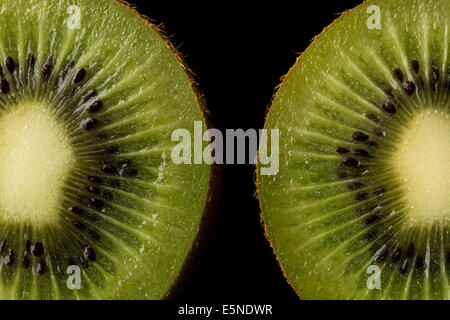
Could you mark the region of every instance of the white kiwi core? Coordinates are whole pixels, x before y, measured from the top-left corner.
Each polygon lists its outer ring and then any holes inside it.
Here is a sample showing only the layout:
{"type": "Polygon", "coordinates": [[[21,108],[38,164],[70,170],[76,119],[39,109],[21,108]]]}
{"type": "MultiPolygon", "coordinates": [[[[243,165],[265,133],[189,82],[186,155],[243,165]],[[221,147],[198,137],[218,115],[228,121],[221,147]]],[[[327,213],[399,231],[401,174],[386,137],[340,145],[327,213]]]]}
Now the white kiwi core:
{"type": "Polygon", "coordinates": [[[72,149],[63,126],[57,120],[45,104],[28,101],[23,101],[14,107],[7,110],[0,117],[0,220],[9,223],[29,223],[35,226],[52,224],[57,221],[61,208],[63,197],[62,187],[67,178],[75,160],[72,149]]]}
{"type": "Polygon", "coordinates": [[[417,115],[405,131],[400,145],[394,157],[394,166],[396,173],[400,176],[406,202],[406,210],[413,220],[427,221],[431,222],[437,219],[443,219],[450,218],[450,118],[446,113],[436,112],[430,112],[417,115]]]}

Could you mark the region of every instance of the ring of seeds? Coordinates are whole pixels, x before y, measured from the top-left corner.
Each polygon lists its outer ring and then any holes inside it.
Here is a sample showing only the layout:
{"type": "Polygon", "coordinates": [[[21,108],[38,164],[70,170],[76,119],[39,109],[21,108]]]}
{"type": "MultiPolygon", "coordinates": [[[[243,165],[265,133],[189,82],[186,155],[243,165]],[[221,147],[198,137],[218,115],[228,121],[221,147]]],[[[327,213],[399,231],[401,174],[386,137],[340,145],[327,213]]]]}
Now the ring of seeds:
{"type": "Polygon", "coordinates": [[[102,0],[93,2],[85,1],[32,0],[22,1],[5,0],[0,3],[0,154],[0,299],[162,299],[176,282],[197,236],[207,204],[211,167],[206,164],[195,166],[174,164],[171,158],[175,144],[171,133],[183,129],[193,136],[195,122],[201,122],[206,130],[203,112],[187,70],[155,28],[122,1],[102,0]],[[77,278],[82,286],[74,290],[69,282],[77,278]],[[78,14],[80,27],[73,26],[78,14]]]}

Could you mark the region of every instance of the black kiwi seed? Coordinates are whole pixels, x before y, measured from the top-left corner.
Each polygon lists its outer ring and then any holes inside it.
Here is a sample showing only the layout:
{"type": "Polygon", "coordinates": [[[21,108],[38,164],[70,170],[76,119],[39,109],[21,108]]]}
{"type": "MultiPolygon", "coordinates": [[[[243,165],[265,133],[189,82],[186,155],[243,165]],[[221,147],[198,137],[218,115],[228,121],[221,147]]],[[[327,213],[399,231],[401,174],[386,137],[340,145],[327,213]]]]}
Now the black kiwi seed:
{"type": "Polygon", "coordinates": [[[31,252],[31,241],[29,240],[27,240],[25,244],[25,251],[27,252],[31,252]]]}
{"type": "Polygon", "coordinates": [[[85,101],[83,102],[86,102],[90,100],[92,98],[98,95],[97,91],[95,90],[90,90],[86,96],[85,96],[83,100],[85,101]]]}
{"type": "Polygon", "coordinates": [[[37,265],[36,271],[41,275],[43,275],[45,272],[45,264],[43,259],[41,259],[37,265]]]}
{"type": "Polygon", "coordinates": [[[104,164],[101,168],[101,169],[104,173],[111,174],[115,174],[117,172],[117,168],[115,166],[108,164],[104,164]]]}
{"type": "Polygon", "coordinates": [[[82,222],[76,221],[72,221],[72,223],[77,229],[81,230],[85,230],[86,228],[86,227],[82,222]]]}
{"type": "Polygon", "coordinates": [[[371,147],[376,147],[379,145],[374,141],[367,141],[366,144],[367,145],[371,147]]]}
{"type": "Polygon", "coordinates": [[[352,191],[360,189],[365,186],[364,185],[364,184],[360,182],[356,182],[352,183],[348,185],[348,189],[352,191]]]}
{"type": "Polygon", "coordinates": [[[388,253],[388,250],[384,250],[376,259],[376,262],[380,262],[379,263],[384,261],[387,257],[388,253]]]}
{"type": "Polygon", "coordinates": [[[361,132],[354,132],[352,136],[354,140],[361,142],[364,142],[368,140],[369,138],[370,137],[365,134],[361,132]]]}
{"type": "Polygon", "coordinates": [[[375,230],[371,230],[371,231],[366,232],[364,236],[368,241],[373,241],[377,235],[377,232],[375,230]]]}
{"type": "Polygon", "coordinates": [[[36,60],[34,55],[33,54],[29,54],[28,59],[28,66],[30,70],[33,70],[34,69],[36,60]]]}
{"type": "MultiPolygon", "coordinates": [[[[110,182],[110,186],[113,188],[119,188],[121,185],[119,180],[113,180],[110,182]]],[[[348,176],[346,175],[344,178],[345,178],[348,176]]]]}
{"type": "Polygon", "coordinates": [[[97,232],[93,230],[89,230],[89,232],[88,232],[92,239],[96,240],[94,241],[99,241],[101,237],[100,236],[97,232]]]}
{"type": "Polygon", "coordinates": [[[99,177],[95,176],[89,176],[88,179],[90,181],[94,183],[95,183],[99,184],[103,182],[103,179],[99,177]]]}
{"type": "Polygon", "coordinates": [[[77,206],[71,206],[73,207],[69,207],[68,210],[78,215],[80,215],[84,214],[84,210],[81,208],[77,206]]]}
{"type": "Polygon", "coordinates": [[[108,200],[113,200],[114,198],[113,194],[112,193],[108,191],[104,191],[103,194],[104,197],[108,200]]]}
{"type": "Polygon", "coordinates": [[[362,156],[365,157],[369,156],[369,152],[365,151],[367,150],[360,149],[356,149],[355,151],[354,149],[354,154],[358,156],[362,156]]]}
{"type": "Polygon", "coordinates": [[[40,242],[38,242],[33,246],[32,251],[33,255],[39,257],[43,254],[44,248],[43,244],[40,242]]]}
{"type": "Polygon", "coordinates": [[[419,270],[420,269],[424,266],[423,265],[424,262],[422,257],[418,257],[416,260],[416,266],[419,270]]]}
{"type": "Polygon", "coordinates": [[[394,105],[390,102],[385,102],[383,105],[384,112],[385,110],[387,113],[394,114],[396,113],[396,109],[394,105]]]}
{"type": "Polygon", "coordinates": [[[13,251],[11,249],[8,254],[4,259],[3,263],[6,265],[10,266],[13,265],[15,256],[13,251]]]}
{"type": "Polygon", "coordinates": [[[401,257],[402,253],[401,249],[397,249],[394,253],[392,258],[392,262],[396,263],[401,257]]]}
{"type": "Polygon", "coordinates": [[[357,194],[355,198],[357,202],[358,201],[362,201],[367,199],[368,198],[368,194],[366,193],[361,193],[357,194]]]}
{"type": "Polygon", "coordinates": [[[137,176],[138,174],[138,170],[134,168],[128,168],[124,170],[123,174],[126,176],[137,176]]]}
{"type": "Polygon", "coordinates": [[[95,251],[90,247],[88,246],[86,247],[85,248],[84,253],[84,257],[89,260],[91,261],[95,261],[96,259],[96,255],[95,251]]]}
{"type": "Polygon", "coordinates": [[[392,90],[390,89],[386,89],[385,91],[386,95],[390,96],[388,97],[394,98],[395,96],[392,90]]]}
{"type": "Polygon", "coordinates": [[[337,153],[342,154],[346,154],[350,152],[348,149],[342,147],[338,147],[336,150],[337,153]]]}
{"type": "Polygon", "coordinates": [[[16,64],[13,58],[11,57],[7,57],[5,61],[5,64],[8,70],[11,74],[13,73],[16,67],[16,64]]]}
{"type": "Polygon", "coordinates": [[[412,257],[414,255],[415,247],[413,243],[411,243],[409,247],[408,246],[407,257],[412,257]]]}
{"type": "Polygon", "coordinates": [[[349,157],[343,159],[343,164],[346,166],[350,167],[354,167],[358,166],[359,162],[356,159],[349,157]]]}
{"type": "Polygon", "coordinates": [[[104,202],[102,200],[98,199],[90,199],[89,202],[90,205],[95,208],[102,208],[104,206],[104,202]]]}
{"type": "Polygon", "coordinates": [[[420,87],[424,88],[425,86],[425,85],[424,81],[422,77],[419,77],[419,83],[420,87]]]}
{"type": "Polygon", "coordinates": [[[80,69],[77,73],[74,80],[74,83],[79,83],[83,81],[85,79],[86,75],[86,70],[84,69],[80,69]]]}
{"type": "Polygon", "coordinates": [[[8,94],[10,91],[10,87],[9,83],[6,79],[2,79],[0,83],[0,88],[2,93],[4,94],[8,94]]]}
{"type": "Polygon", "coordinates": [[[94,186],[86,186],[85,189],[89,192],[93,194],[99,194],[101,193],[100,189],[94,186]]]}
{"type": "Polygon", "coordinates": [[[368,119],[376,123],[379,123],[380,119],[375,115],[372,113],[367,113],[366,116],[368,119]]]}
{"type": "Polygon", "coordinates": [[[419,72],[419,68],[420,66],[418,61],[417,60],[413,60],[412,62],[412,66],[413,70],[417,73],[419,72]]]}
{"type": "Polygon", "coordinates": [[[411,96],[415,93],[416,89],[416,87],[414,83],[410,81],[406,81],[408,82],[405,82],[404,87],[405,90],[408,95],[411,96]]]}
{"type": "Polygon", "coordinates": [[[399,68],[398,68],[394,70],[394,76],[401,82],[403,82],[404,78],[404,75],[401,69],[399,68]]]}
{"type": "Polygon", "coordinates": [[[378,216],[374,214],[374,215],[369,216],[366,220],[365,222],[367,225],[371,224],[377,220],[378,218],[378,216]]]}
{"type": "Polygon", "coordinates": [[[447,79],[445,89],[447,93],[450,91],[450,79],[447,79]]]}
{"type": "Polygon", "coordinates": [[[344,179],[348,177],[348,174],[345,172],[339,172],[337,176],[339,177],[337,178],[344,179]]]}
{"type": "Polygon", "coordinates": [[[52,71],[52,67],[51,63],[46,63],[43,68],[42,72],[43,80],[46,81],[48,80],[50,76],[52,71]]]}
{"type": "Polygon", "coordinates": [[[112,154],[116,154],[119,153],[119,149],[117,147],[113,146],[110,146],[106,147],[105,151],[108,153],[112,154]]]}
{"type": "Polygon", "coordinates": [[[85,124],[84,127],[86,130],[90,130],[94,128],[98,123],[98,120],[94,118],[90,118],[85,124]]]}
{"type": "Polygon", "coordinates": [[[91,113],[95,113],[100,110],[103,106],[103,105],[102,101],[98,100],[96,101],[88,108],[88,112],[91,113]]]}
{"type": "Polygon", "coordinates": [[[23,260],[23,266],[26,270],[29,266],[30,264],[30,258],[29,260],[28,256],[25,256],[23,260]]]}
{"type": "Polygon", "coordinates": [[[409,260],[405,259],[404,263],[403,263],[400,271],[402,275],[405,275],[407,273],[408,269],[408,261],[409,260]]]}

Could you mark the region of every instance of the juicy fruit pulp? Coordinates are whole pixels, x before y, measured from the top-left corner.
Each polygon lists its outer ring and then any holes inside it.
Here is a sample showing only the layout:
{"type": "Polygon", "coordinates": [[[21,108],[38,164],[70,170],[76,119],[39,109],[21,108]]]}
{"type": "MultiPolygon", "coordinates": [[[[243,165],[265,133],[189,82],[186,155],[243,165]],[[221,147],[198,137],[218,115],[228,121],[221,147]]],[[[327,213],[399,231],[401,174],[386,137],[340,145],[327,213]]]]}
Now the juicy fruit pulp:
{"type": "Polygon", "coordinates": [[[302,298],[311,299],[449,299],[450,251],[450,181],[450,112],[449,25],[450,3],[445,0],[379,0],[366,2],[356,9],[343,15],[317,38],[302,56],[283,82],[268,116],[266,129],[280,129],[280,173],[274,177],[258,176],[258,185],[263,217],[268,235],[287,278],[302,298]],[[380,28],[369,28],[368,24],[378,9],[380,28]]]}
{"type": "Polygon", "coordinates": [[[194,121],[202,121],[203,115],[184,68],[155,30],[122,3],[110,0],[89,1],[41,0],[19,1],[5,0],[0,5],[0,186],[0,299],[161,299],[177,278],[198,231],[207,198],[210,169],[208,165],[176,166],[171,161],[171,132],[181,128],[193,131],[194,121]]]}

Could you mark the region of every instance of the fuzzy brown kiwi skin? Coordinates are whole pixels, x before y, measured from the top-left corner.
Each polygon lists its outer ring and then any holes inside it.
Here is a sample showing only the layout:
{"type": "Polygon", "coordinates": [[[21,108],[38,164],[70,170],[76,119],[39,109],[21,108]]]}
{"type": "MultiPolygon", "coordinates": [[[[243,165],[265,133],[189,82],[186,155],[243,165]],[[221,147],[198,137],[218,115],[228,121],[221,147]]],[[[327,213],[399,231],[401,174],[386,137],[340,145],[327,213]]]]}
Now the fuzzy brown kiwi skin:
{"type": "MultiPolygon", "coordinates": [[[[215,222],[219,206],[221,201],[222,179],[222,165],[213,164],[211,167],[209,181],[209,188],[199,228],[192,246],[174,283],[162,299],[165,300],[175,300],[182,291],[188,282],[193,270],[199,263],[202,254],[206,246],[207,240],[215,222]]],[[[200,89],[193,72],[186,64],[182,55],[173,45],[168,39],[169,38],[165,32],[162,24],[157,25],[152,23],[148,17],[139,13],[136,8],[124,0],[114,0],[133,12],[139,18],[145,22],[147,26],[155,30],[175,57],[189,79],[191,88],[193,91],[201,112],[203,120],[206,125],[207,129],[214,128],[212,118],[206,106],[204,96],[200,89]]]]}
{"type": "MultiPolygon", "coordinates": [[[[268,228],[264,218],[261,199],[260,194],[260,183],[258,174],[260,169],[259,162],[259,151],[258,154],[258,160],[256,164],[256,168],[254,176],[254,181],[256,188],[254,197],[258,200],[259,204],[260,214],[260,223],[264,233],[266,239],[269,245],[273,252],[273,254],[279,265],[281,273],[289,285],[295,292],[299,299],[302,299],[302,293],[293,286],[289,280],[285,271],[282,266],[281,261],[270,238],[268,228]]],[[[265,109],[267,110],[264,123],[265,123],[264,128],[266,125],[269,117],[272,111],[272,107],[274,102],[277,98],[286,78],[290,75],[294,68],[296,64],[300,61],[304,54],[308,53],[309,46],[304,52],[299,55],[294,64],[291,68],[286,75],[282,76],[280,80],[280,84],[275,88],[275,92],[272,97],[270,106],[265,109]]],[[[364,0],[363,2],[354,8],[345,11],[337,18],[331,23],[326,27],[323,30],[320,34],[316,36],[312,39],[311,43],[318,37],[328,30],[330,26],[342,18],[366,4],[371,2],[374,0],[364,0]]]]}

